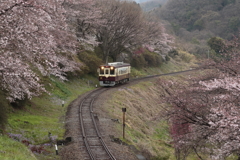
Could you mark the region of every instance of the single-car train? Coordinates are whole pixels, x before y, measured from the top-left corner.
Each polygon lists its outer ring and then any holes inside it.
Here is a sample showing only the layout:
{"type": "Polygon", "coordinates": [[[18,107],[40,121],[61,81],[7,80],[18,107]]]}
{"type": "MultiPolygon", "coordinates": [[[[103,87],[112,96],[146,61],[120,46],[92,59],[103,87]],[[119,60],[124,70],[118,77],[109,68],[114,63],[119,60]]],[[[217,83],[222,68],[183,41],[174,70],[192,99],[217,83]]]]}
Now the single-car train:
{"type": "Polygon", "coordinates": [[[109,64],[99,66],[98,70],[99,78],[99,82],[100,86],[113,86],[117,84],[124,83],[128,81],[129,81],[130,77],[130,71],[131,67],[130,64],[121,62],[115,62],[111,63],[107,63],[109,64]]]}

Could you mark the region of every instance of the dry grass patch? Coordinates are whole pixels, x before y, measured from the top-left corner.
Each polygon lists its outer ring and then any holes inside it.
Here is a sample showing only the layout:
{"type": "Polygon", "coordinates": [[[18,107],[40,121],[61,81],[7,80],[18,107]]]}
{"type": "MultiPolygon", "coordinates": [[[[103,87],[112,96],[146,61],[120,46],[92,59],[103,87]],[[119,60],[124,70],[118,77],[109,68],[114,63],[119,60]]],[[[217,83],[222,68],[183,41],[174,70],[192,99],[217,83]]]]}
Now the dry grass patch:
{"type": "MultiPolygon", "coordinates": [[[[163,159],[171,159],[174,151],[170,143],[170,138],[168,132],[168,127],[167,123],[163,118],[162,113],[163,111],[161,106],[163,105],[160,98],[165,92],[162,88],[155,85],[155,82],[147,81],[149,82],[142,82],[130,87],[123,87],[113,94],[111,98],[106,105],[108,113],[113,117],[121,120],[122,118],[121,108],[127,108],[126,117],[126,133],[125,137],[128,142],[133,145],[140,150],[145,152],[152,157],[155,157],[163,159]]],[[[121,137],[121,127],[117,127],[119,135],[115,135],[115,137],[121,137]]]]}
{"type": "MultiPolygon", "coordinates": [[[[174,160],[174,150],[169,133],[169,127],[168,122],[165,118],[165,112],[164,108],[167,104],[164,102],[164,98],[169,95],[167,89],[165,82],[178,82],[182,85],[186,85],[188,82],[188,78],[199,75],[200,74],[204,74],[200,71],[193,71],[191,72],[177,75],[173,76],[166,76],[160,77],[150,81],[141,82],[135,85],[127,87],[123,85],[122,87],[118,89],[104,105],[107,112],[112,118],[122,120],[122,108],[127,108],[126,117],[126,121],[125,136],[126,140],[129,144],[133,145],[138,149],[150,157],[146,158],[153,160],[162,159],[174,160]]],[[[122,136],[122,127],[120,123],[116,128],[119,131],[113,136],[121,138],[122,136]]],[[[192,160],[197,158],[191,156],[190,159],[192,160]]]]}

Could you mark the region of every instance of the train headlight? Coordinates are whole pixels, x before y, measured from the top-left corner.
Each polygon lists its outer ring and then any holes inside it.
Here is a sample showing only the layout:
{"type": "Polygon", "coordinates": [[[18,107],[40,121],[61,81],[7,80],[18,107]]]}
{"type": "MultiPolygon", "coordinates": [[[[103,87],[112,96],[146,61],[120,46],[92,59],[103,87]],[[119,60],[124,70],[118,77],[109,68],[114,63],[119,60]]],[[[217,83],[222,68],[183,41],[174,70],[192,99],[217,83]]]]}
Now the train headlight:
{"type": "Polygon", "coordinates": [[[115,67],[110,67],[111,70],[115,69],[113,68],[115,67]]]}
{"type": "Polygon", "coordinates": [[[101,69],[103,70],[104,68],[102,65],[101,69]]]}

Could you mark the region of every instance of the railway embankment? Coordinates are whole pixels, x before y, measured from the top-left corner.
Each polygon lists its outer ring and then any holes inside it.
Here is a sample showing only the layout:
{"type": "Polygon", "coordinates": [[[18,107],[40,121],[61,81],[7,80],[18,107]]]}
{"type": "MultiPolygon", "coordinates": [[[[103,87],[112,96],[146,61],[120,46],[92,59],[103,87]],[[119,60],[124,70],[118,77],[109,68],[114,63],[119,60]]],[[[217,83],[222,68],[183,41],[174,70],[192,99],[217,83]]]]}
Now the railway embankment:
{"type": "MultiPolygon", "coordinates": [[[[138,157],[147,158],[174,159],[174,151],[169,133],[169,128],[167,120],[165,118],[165,113],[163,109],[166,105],[163,100],[167,95],[164,84],[159,85],[159,79],[185,81],[189,74],[195,73],[197,71],[193,70],[192,71],[181,73],[174,73],[153,78],[150,78],[142,80],[131,81],[126,84],[108,88],[108,89],[97,97],[93,106],[93,113],[98,122],[101,134],[108,145],[111,151],[116,158],[134,160],[140,159],[138,157]],[[123,117],[122,108],[126,108],[125,133],[123,130],[123,117]],[[123,139],[123,132],[125,136],[123,139]]],[[[84,148],[83,142],[80,140],[82,135],[79,122],[76,118],[78,114],[77,109],[81,101],[84,97],[81,96],[69,106],[69,111],[67,115],[67,136],[72,136],[76,140],[71,144],[63,148],[62,156],[66,159],[72,159],[86,154],[84,148]]]]}
{"type": "MultiPolygon", "coordinates": [[[[95,89],[95,85],[97,84],[97,77],[84,76],[83,77],[71,79],[67,82],[61,82],[56,79],[51,79],[46,82],[51,84],[50,90],[52,94],[46,94],[39,97],[35,97],[30,101],[21,102],[15,107],[9,107],[8,122],[5,133],[8,136],[3,139],[2,143],[5,147],[0,148],[0,156],[5,158],[14,159],[14,157],[20,157],[22,152],[24,154],[29,153],[28,157],[32,157],[32,159],[61,159],[61,153],[62,147],[59,145],[59,154],[56,155],[54,144],[57,140],[65,139],[64,135],[72,130],[65,131],[66,118],[65,116],[68,110],[68,105],[75,99],[81,95],[91,90],[95,89]],[[17,144],[23,144],[23,146],[20,151],[18,145],[12,145],[8,140],[17,144]],[[18,152],[14,152],[15,148],[18,152]],[[11,135],[12,139],[8,137],[11,135]],[[21,142],[26,142],[25,144],[21,142]]],[[[130,126],[136,126],[139,124],[132,120],[127,119],[126,124],[126,142],[122,140],[118,134],[121,134],[121,124],[110,119],[117,119],[121,122],[120,118],[109,115],[108,109],[101,109],[101,107],[97,107],[102,113],[98,113],[99,122],[102,124],[106,124],[108,128],[113,129],[109,131],[106,129],[105,137],[111,137],[108,135],[112,135],[130,146],[121,145],[114,143],[116,150],[119,150],[119,156],[123,156],[127,152],[131,155],[135,154],[128,148],[135,145],[137,149],[144,153],[149,153],[133,143],[138,143],[142,146],[149,143],[149,141],[145,141],[145,143],[141,143],[137,138],[129,138],[129,134],[136,136],[132,128],[127,128],[130,126]],[[116,126],[118,130],[114,130],[116,126]]],[[[168,64],[164,64],[159,68],[147,68],[140,71],[133,68],[132,76],[137,77],[170,72],[173,71],[183,70],[190,67],[183,63],[170,61],[168,64]]],[[[100,99],[103,100],[114,99],[115,92],[104,94],[100,99]],[[114,97],[110,97],[109,94],[114,97]]],[[[123,88],[119,88],[115,93],[123,93],[127,92],[131,93],[132,88],[124,88],[124,85],[123,88]]],[[[131,110],[127,109],[126,118],[128,118],[131,110]]],[[[123,104],[120,99],[113,103],[123,104]]],[[[138,104],[138,99],[135,99],[136,102],[130,102],[134,105],[138,104]]],[[[98,103],[104,106],[106,101],[98,102],[98,103]]],[[[137,107],[136,111],[138,110],[144,112],[141,108],[137,107]]],[[[141,137],[142,136],[136,129],[136,133],[141,137]]],[[[142,130],[147,133],[144,126],[142,130]]],[[[118,111],[121,117],[121,112],[118,111]]],[[[132,115],[139,113],[135,112],[132,115]]],[[[69,120],[74,122],[74,119],[69,120]]],[[[105,128],[100,130],[105,131],[105,128]]],[[[141,90],[142,86],[140,86],[140,92],[141,90]]],[[[111,106],[114,108],[115,104],[111,106]]],[[[142,115],[140,113],[140,120],[142,115]]]]}
{"type": "MultiPolygon", "coordinates": [[[[106,127],[104,133],[111,135],[118,139],[127,144],[127,151],[136,155],[142,155],[148,159],[175,159],[174,154],[174,150],[172,142],[169,131],[169,125],[166,117],[164,108],[169,104],[164,103],[164,98],[168,96],[168,94],[165,89],[164,84],[158,84],[159,79],[169,81],[173,80],[182,81],[184,84],[188,80],[185,78],[192,74],[196,74],[196,71],[191,71],[180,74],[167,75],[146,80],[142,81],[138,81],[135,83],[131,83],[115,88],[104,93],[98,101],[97,113],[99,116],[100,121],[105,119],[106,116],[110,119],[118,120],[118,123],[112,123],[110,128],[106,127]],[[123,138],[123,117],[122,108],[126,108],[125,131],[125,138],[123,138]]],[[[106,125],[103,120],[101,125],[105,126],[106,125]]],[[[120,150],[121,145],[119,145],[120,150]]]]}

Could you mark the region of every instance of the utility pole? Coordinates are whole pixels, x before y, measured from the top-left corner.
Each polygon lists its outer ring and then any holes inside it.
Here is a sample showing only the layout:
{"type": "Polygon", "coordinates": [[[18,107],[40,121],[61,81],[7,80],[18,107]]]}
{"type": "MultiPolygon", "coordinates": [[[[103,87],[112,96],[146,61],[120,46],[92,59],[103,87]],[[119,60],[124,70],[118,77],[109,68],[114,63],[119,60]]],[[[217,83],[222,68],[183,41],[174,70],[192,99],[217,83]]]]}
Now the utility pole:
{"type": "Polygon", "coordinates": [[[123,116],[123,139],[125,139],[125,118],[126,108],[122,108],[123,116]]]}

